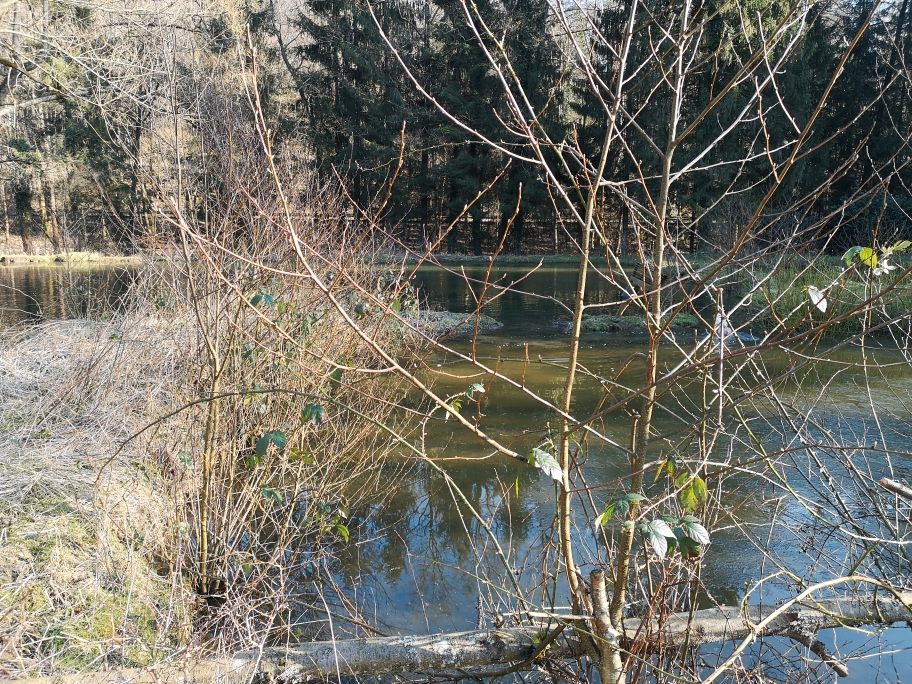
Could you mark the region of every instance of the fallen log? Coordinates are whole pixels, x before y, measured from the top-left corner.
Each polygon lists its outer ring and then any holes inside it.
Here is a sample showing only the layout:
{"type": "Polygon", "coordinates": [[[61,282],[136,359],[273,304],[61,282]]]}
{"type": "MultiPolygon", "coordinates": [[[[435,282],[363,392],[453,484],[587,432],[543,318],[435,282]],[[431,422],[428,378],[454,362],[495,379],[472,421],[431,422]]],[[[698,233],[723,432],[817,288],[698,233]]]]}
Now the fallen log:
{"type": "MultiPolygon", "coordinates": [[[[269,682],[279,684],[298,684],[309,680],[351,675],[375,675],[395,673],[439,673],[531,661],[547,642],[546,656],[557,658],[579,657],[584,648],[568,628],[551,643],[547,632],[530,627],[472,631],[418,636],[381,637],[305,643],[290,648],[273,648],[238,654],[231,658],[201,660],[181,665],[172,663],[148,669],[98,672],[14,680],[9,684],[153,684],[269,682]]],[[[790,607],[766,626],[762,636],[780,635],[812,644],[808,637],[824,629],[843,626],[886,625],[912,620],[912,592],[890,593],[882,592],[865,596],[811,600],[790,607]]],[[[656,620],[626,619],[623,627],[626,640],[648,635],[649,648],[690,643],[694,645],[739,640],[753,633],[756,624],[774,612],[779,606],[752,606],[743,609],[733,606],[698,610],[691,616],[683,612],[664,618],[661,631],[656,620]]]]}

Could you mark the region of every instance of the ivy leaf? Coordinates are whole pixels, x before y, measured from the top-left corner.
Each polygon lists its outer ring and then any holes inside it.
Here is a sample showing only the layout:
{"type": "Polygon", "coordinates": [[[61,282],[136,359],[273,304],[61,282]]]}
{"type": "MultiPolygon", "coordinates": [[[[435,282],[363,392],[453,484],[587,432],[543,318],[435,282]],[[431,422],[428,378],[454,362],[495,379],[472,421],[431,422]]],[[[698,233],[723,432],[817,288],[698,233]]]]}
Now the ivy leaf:
{"type": "Polygon", "coordinates": [[[825,294],[815,286],[812,285],[807,288],[808,295],[811,302],[817,309],[824,313],[826,312],[828,306],[828,302],[825,294]]]}
{"type": "Polygon", "coordinates": [[[316,425],[321,425],[327,420],[326,411],[322,405],[316,404],[306,404],[301,413],[301,422],[304,423],[311,422],[316,425]]]}
{"type": "Polygon", "coordinates": [[[876,268],[878,261],[878,257],[876,252],[873,248],[867,247],[862,247],[858,253],[858,258],[862,263],[871,268],[876,268]]]}
{"type": "Polygon", "coordinates": [[[255,453],[257,457],[261,457],[265,455],[268,450],[270,445],[274,444],[278,450],[284,449],[287,443],[287,438],[284,433],[278,430],[274,430],[266,433],[258,440],[255,446],[255,453]]]}
{"type": "Polygon", "coordinates": [[[528,454],[528,461],[530,465],[539,469],[547,475],[559,483],[563,482],[562,470],[559,464],[553,455],[549,452],[535,446],[528,454]]]}

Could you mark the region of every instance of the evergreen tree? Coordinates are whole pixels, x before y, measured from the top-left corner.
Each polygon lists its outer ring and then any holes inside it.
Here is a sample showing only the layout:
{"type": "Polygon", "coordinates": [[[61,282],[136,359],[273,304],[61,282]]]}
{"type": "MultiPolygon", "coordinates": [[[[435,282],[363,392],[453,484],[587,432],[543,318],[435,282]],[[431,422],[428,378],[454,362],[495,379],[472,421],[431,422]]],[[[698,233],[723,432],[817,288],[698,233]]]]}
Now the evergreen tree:
{"type": "MultiPolygon", "coordinates": [[[[296,15],[295,25],[307,35],[307,43],[297,49],[303,58],[301,63],[310,73],[298,76],[306,119],[306,125],[318,169],[329,177],[334,170],[348,180],[352,194],[362,206],[367,206],[380,187],[389,177],[399,153],[399,139],[402,123],[410,118],[402,94],[402,73],[389,54],[366,6],[358,0],[317,0],[296,15]]],[[[385,31],[395,37],[401,30],[405,17],[395,5],[377,5],[385,31]]]]}
{"type": "MultiPolygon", "coordinates": [[[[504,35],[505,47],[512,67],[535,115],[523,112],[527,119],[532,119],[551,140],[559,142],[563,134],[561,116],[563,102],[560,52],[553,35],[548,29],[551,11],[548,0],[505,0],[504,5],[507,30],[504,35]]],[[[500,233],[506,230],[508,221],[515,215],[512,228],[514,250],[521,251],[524,242],[526,217],[530,214],[541,220],[554,214],[544,181],[537,169],[527,164],[513,164],[498,191],[500,215],[500,233]]],[[[527,141],[521,138],[506,142],[525,156],[534,156],[527,141]]],[[[541,133],[536,129],[535,135],[541,138],[541,133]]],[[[551,159],[553,169],[558,167],[551,159]]]]}
{"type": "MultiPolygon", "coordinates": [[[[501,138],[501,126],[496,113],[500,103],[496,97],[499,87],[483,49],[468,25],[461,0],[441,0],[439,4],[442,14],[436,26],[436,42],[439,46],[439,61],[444,70],[439,99],[449,112],[484,135],[501,138]]],[[[499,169],[504,160],[496,158],[489,145],[479,142],[477,138],[450,121],[443,121],[437,131],[437,138],[448,147],[448,156],[438,172],[447,180],[445,213],[447,224],[457,218],[499,169]]],[[[472,249],[475,254],[482,254],[484,204],[478,201],[469,210],[472,249]]],[[[491,29],[497,31],[502,27],[503,15],[491,0],[479,0],[473,6],[491,29]]],[[[457,249],[457,227],[449,235],[448,249],[452,252],[457,249]]]]}

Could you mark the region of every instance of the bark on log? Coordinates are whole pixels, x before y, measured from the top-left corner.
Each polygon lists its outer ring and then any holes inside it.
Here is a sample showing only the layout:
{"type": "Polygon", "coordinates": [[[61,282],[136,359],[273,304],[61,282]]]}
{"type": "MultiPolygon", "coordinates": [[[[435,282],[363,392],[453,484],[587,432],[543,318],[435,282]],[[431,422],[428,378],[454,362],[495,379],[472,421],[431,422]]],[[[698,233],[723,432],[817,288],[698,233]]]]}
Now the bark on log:
{"type": "MultiPolygon", "coordinates": [[[[100,672],[52,677],[15,680],[9,684],[70,684],[94,682],[101,684],[182,684],[210,682],[229,684],[254,681],[296,684],[314,678],[333,678],[352,674],[367,675],[414,672],[439,672],[521,662],[534,656],[542,636],[533,628],[511,628],[416,636],[387,637],[306,643],[290,648],[275,649],[239,654],[229,659],[200,661],[184,666],[171,664],[154,669],[100,672]]],[[[864,596],[808,601],[787,610],[764,630],[763,636],[784,635],[797,631],[805,634],[840,626],[885,625],[912,620],[912,592],[902,592],[899,599],[886,592],[864,596]]],[[[624,632],[628,640],[638,634],[649,634],[653,646],[682,644],[688,637],[693,644],[740,640],[752,632],[752,626],[774,611],[776,606],[749,606],[743,613],[737,606],[697,610],[691,622],[687,613],[675,614],[665,619],[661,632],[655,621],[646,626],[638,619],[624,620],[624,632]]],[[[575,657],[584,653],[581,644],[562,636],[546,651],[549,657],[575,657]]]]}
{"type": "MultiPolygon", "coordinates": [[[[788,631],[797,627],[806,628],[815,633],[823,629],[845,626],[888,625],[903,621],[912,621],[912,591],[898,592],[900,599],[886,591],[863,596],[804,601],[787,610],[764,629],[763,636],[788,635],[788,631]]],[[[689,636],[691,643],[715,643],[743,639],[752,632],[751,625],[758,623],[777,609],[777,605],[760,606],[751,605],[743,613],[739,607],[729,606],[699,610],[695,612],[689,636]]],[[[665,645],[681,645],[688,637],[688,613],[677,613],[663,621],[664,628],[660,632],[656,621],[650,626],[650,630],[665,645]]],[[[629,638],[640,631],[641,621],[628,619],[624,621],[625,633],[629,638]]]]}

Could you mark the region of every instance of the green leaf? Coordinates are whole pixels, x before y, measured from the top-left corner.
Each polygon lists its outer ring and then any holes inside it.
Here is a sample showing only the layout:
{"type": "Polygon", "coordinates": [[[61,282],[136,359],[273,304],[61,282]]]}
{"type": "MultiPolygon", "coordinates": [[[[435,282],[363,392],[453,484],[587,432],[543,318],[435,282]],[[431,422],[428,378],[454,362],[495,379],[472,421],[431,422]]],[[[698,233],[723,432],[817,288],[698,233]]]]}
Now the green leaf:
{"type": "Polygon", "coordinates": [[[692,511],[697,509],[706,501],[708,494],[706,483],[700,476],[684,472],[679,475],[675,480],[675,487],[680,489],[679,495],[679,501],[682,507],[687,511],[692,511]]]}
{"type": "Polygon", "coordinates": [[[258,440],[255,446],[255,454],[259,457],[264,456],[268,450],[270,445],[273,444],[280,450],[284,449],[287,443],[287,439],[284,433],[278,430],[274,430],[266,433],[258,440]]]}
{"type": "Polygon", "coordinates": [[[710,542],[710,535],[704,526],[700,523],[698,519],[693,516],[685,516],[681,522],[681,528],[686,537],[701,545],[708,545],[710,542]]]}
{"type": "Polygon", "coordinates": [[[266,501],[271,502],[278,504],[282,504],[284,500],[283,496],[275,490],[264,486],[265,487],[261,487],[261,495],[266,501]]]}
{"type": "Polygon", "coordinates": [[[620,498],[614,502],[615,510],[620,517],[626,517],[630,509],[630,502],[625,498],[620,498]]]}
{"type": "Polygon", "coordinates": [[[336,367],[333,371],[329,373],[328,377],[331,385],[337,387],[341,385],[342,378],[343,374],[343,367],[336,367]]]}
{"type": "Polygon", "coordinates": [[[399,298],[395,298],[391,300],[390,307],[393,312],[397,314],[401,312],[401,302],[399,298]]]}
{"type": "Polygon", "coordinates": [[[358,319],[362,318],[367,315],[370,309],[368,305],[360,301],[355,307],[355,312],[358,319]]]}
{"type": "Polygon", "coordinates": [[[640,527],[644,534],[653,551],[660,560],[664,559],[668,550],[668,538],[675,538],[675,534],[667,522],[661,519],[656,519],[640,527]]]}
{"type": "Polygon", "coordinates": [[[646,537],[649,544],[652,550],[661,561],[666,555],[668,548],[668,539],[663,535],[647,532],[646,537]]]}
{"type": "Polygon", "coordinates": [[[529,453],[527,458],[530,465],[539,469],[547,475],[559,483],[563,482],[562,470],[558,462],[551,453],[535,446],[529,453]]]}
{"type": "Polygon", "coordinates": [[[262,303],[267,307],[272,306],[275,302],[275,298],[271,295],[264,292],[260,291],[250,300],[250,304],[255,307],[262,303]]]}
{"type": "Polygon", "coordinates": [[[617,507],[617,501],[613,501],[607,505],[605,509],[601,515],[596,519],[597,526],[605,526],[610,521],[614,514],[617,507]]]}
{"type": "Polygon", "coordinates": [[[853,246],[847,250],[844,254],[842,258],[846,265],[850,266],[853,261],[862,249],[862,246],[853,246]]]}
{"type": "Polygon", "coordinates": [[[346,525],[340,522],[335,525],[335,530],[339,533],[345,543],[348,543],[350,538],[350,534],[348,529],[346,525]]]}
{"type": "Polygon", "coordinates": [[[183,468],[188,469],[192,469],[194,465],[192,455],[188,452],[182,451],[177,454],[179,461],[183,468]]]}
{"type": "Polygon", "coordinates": [[[699,556],[702,549],[699,543],[696,542],[687,536],[682,528],[676,528],[675,531],[677,546],[681,554],[685,558],[694,558],[699,556]]]}
{"type": "Polygon", "coordinates": [[[244,361],[255,361],[257,354],[255,346],[251,342],[247,341],[242,345],[240,358],[244,361]]]}
{"type": "Polygon", "coordinates": [[[677,467],[676,460],[673,455],[669,455],[659,466],[654,479],[654,483],[658,481],[663,472],[667,472],[669,477],[673,478],[677,467]]]}
{"type": "Polygon", "coordinates": [[[322,405],[316,404],[306,404],[301,413],[301,422],[303,423],[312,422],[313,424],[320,425],[324,423],[327,419],[326,410],[322,405]]]}
{"type": "Polygon", "coordinates": [[[474,383],[466,390],[465,395],[467,398],[472,399],[475,394],[481,394],[485,393],[485,388],[483,384],[479,383],[474,383]]]}
{"type": "Polygon", "coordinates": [[[858,257],[861,262],[871,268],[876,268],[878,261],[878,257],[876,252],[873,248],[867,247],[862,247],[858,253],[858,257]]]}
{"type": "Polygon", "coordinates": [[[901,240],[893,245],[889,250],[893,253],[900,253],[912,247],[912,241],[908,240],[901,240]]]}
{"type": "Polygon", "coordinates": [[[633,505],[638,505],[647,498],[643,495],[638,493],[628,493],[613,502],[614,508],[618,515],[622,517],[626,516],[633,505]]]}
{"type": "Polygon", "coordinates": [[[665,537],[673,537],[674,533],[668,522],[660,518],[652,520],[647,524],[650,532],[661,535],[665,537]]]}
{"type": "MultiPolygon", "coordinates": [[[[452,410],[456,413],[460,413],[462,409],[463,405],[461,398],[456,398],[451,401],[449,405],[452,410]]],[[[450,415],[448,412],[444,420],[449,420],[450,415]]]]}

